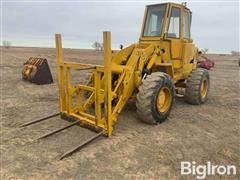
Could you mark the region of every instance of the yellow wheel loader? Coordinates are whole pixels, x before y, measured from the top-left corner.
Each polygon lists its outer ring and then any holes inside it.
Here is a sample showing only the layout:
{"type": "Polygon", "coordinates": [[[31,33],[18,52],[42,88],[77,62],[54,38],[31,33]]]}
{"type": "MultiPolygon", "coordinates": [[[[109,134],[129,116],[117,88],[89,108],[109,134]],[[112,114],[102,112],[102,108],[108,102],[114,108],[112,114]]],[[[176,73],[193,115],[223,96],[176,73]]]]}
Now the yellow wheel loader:
{"type": "Polygon", "coordinates": [[[192,104],[201,104],[207,100],[209,88],[209,75],[207,70],[196,67],[196,61],[198,54],[198,50],[191,37],[191,22],[192,12],[184,5],[172,3],[163,3],[165,4],[148,5],[146,8],[139,42],[131,45],[116,52],[111,51],[111,37],[110,32],[104,32],[104,66],[69,62],[64,60],[62,51],[61,38],[61,34],[56,34],[57,61],[58,67],[58,75],[60,94],[60,100],[61,114],[62,118],[79,120],[81,124],[99,131],[104,131],[105,136],[111,136],[114,125],[117,121],[118,114],[122,111],[127,101],[131,98],[136,98],[137,113],[142,121],[153,124],[164,122],[169,115],[174,101],[175,94],[185,89],[185,97],[186,101],[192,104]],[[90,81],[85,84],[80,84],[72,85],[71,80],[71,69],[91,71],[90,81]]]}
{"type": "MultiPolygon", "coordinates": [[[[209,75],[207,70],[196,67],[196,61],[199,53],[197,48],[193,43],[191,36],[191,26],[192,12],[184,5],[172,3],[165,3],[161,4],[149,5],[146,8],[139,42],[131,45],[116,52],[112,51],[111,46],[111,36],[110,32],[103,32],[104,56],[104,65],[92,65],[66,61],[63,56],[61,37],[60,33],[55,35],[56,43],[58,75],[59,90],[60,98],[60,113],[44,118],[39,121],[61,114],[61,118],[73,121],[67,128],[76,124],[92,129],[99,132],[96,136],[83,143],[72,150],[64,154],[61,158],[65,157],[101,135],[111,136],[114,124],[116,124],[118,115],[123,109],[125,105],[130,98],[135,98],[139,119],[146,123],[155,124],[164,122],[169,115],[174,101],[175,93],[185,92],[184,97],[189,104],[199,104],[203,103],[207,100],[210,86],[209,75]],[[73,71],[89,71],[89,80],[85,83],[76,82],[76,75],[73,75],[73,71]]],[[[44,137],[57,132],[65,128],[62,128],[41,137],[44,137]]],[[[31,124],[38,121],[27,123],[31,124]]]]}

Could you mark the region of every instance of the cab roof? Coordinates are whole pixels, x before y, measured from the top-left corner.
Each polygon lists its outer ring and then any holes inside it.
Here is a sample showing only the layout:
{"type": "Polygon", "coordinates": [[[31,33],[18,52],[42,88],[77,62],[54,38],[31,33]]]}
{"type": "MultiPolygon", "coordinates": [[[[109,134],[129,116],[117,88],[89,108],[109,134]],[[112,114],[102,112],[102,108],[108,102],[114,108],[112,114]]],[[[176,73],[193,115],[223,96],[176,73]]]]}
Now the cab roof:
{"type": "Polygon", "coordinates": [[[190,11],[191,13],[191,10],[186,6],[182,4],[177,3],[173,3],[167,2],[169,3],[164,3],[150,4],[145,6],[147,7],[151,6],[164,5],[164,4],[167,5],[174,5],[181,6],[190,11]]]}

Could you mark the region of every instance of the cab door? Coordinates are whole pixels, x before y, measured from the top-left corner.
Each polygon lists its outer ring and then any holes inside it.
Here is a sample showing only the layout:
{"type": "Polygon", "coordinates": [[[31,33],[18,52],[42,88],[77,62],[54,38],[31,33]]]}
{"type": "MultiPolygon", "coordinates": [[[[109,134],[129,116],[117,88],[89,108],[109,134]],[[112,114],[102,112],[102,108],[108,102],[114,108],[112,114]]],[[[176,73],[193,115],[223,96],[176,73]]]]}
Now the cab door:
{"type": "Polygon", "coordinates": [[[193,40],[191,38],[191,13],[189,9],[185,8],[183,10],[183,58],[183,65],[185,68],[193,63],[195,56],[196,52],[196,48],[194,44],[193,45],[193,40]]]}
{"type": "Polygon", "coordinates": [[[182,44],[183,46],[182,28],[181,28],[183,23],[182,22],[182,6],[178,6],[177,4],[171,4],[169,8],[168,15],[168,23],[165,35],[164,34],[165,38],[166,39],[170,41],[170,48],[171,58],[173,62],[173,64],[175,68],[179,68],[182,67],[182,47],[183,49],[182,44]]]}

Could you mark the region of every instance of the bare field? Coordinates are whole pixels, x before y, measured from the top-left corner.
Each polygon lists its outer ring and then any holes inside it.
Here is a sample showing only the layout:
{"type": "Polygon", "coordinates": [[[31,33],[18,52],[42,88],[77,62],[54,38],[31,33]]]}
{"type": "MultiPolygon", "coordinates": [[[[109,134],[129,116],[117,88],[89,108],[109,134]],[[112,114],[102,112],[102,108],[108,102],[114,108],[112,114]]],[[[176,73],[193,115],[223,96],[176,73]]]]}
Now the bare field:
{"type": "MultiPolygon", "coordinates": [[[[176,98],[170,117],[165,123],[155,126],[147,125],[138,120],[134,102],[129,102],[119,117],[112,137],[99,139],[85,148],[62,161],[58,160],[62,153],[79,144],[95,133],[77,126],[70,128],[43,140],[37,141],[33,140],[45,133],[63,126],[69,123],[57,117],[25,128],[18,128],[21,124],[59,111],[58,92],[56,76],[56,60],[55,49],[39,48],[11,48],[2,50],[3,54],[0,70],[2,74],[1,85],[1,92],[2,96],[1,109],[2,116],[1,123],[1,179],[130,179],[193,179],[195,176],[180,176],[180,161],[194,161],[198,164],[205,164],[209,161],[214,164],[236,165],[239,171],[240,153],[239,92],[239,74],[238,57],[231,56],[209,55],[215,62],[215,68],[210,71],[211,79],[211,86],[209,99],[205,104],[198,106],[189,105],[180,98],[176,98]],[[31,56],[45,57],[48,61],[54,78],[54,84],[41,86],[22,81],[21,72],[24,62],[31,56]]],[[[91,50],[80,50],[64,49],[65,59],[78,62],[102,64],[102,53],[91,50]]],[[[208,179],[226,179],[230,177],[213,176],[208,179]]],[[[231,178],[238,179],[239,174],[231,178]]]]}

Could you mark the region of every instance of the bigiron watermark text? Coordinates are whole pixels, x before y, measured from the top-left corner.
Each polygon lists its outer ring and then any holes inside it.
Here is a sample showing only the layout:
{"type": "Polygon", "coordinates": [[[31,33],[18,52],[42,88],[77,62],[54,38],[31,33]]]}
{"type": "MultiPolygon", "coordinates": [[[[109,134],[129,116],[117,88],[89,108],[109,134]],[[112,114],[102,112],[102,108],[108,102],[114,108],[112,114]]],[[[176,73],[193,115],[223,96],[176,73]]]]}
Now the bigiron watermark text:
{"type": "Polygon", "coordinates": [[[182,161],[181,164],[181,175],[193,175],[198,179],[203,179],[207,177],[205,176],[222,175],[236,175],[237,171],[236,166],[232,165],[216,165],[212,164],[209,160],[206,164],[197,165],[195,161],[190,162],[188,161],[182,161]]]}

